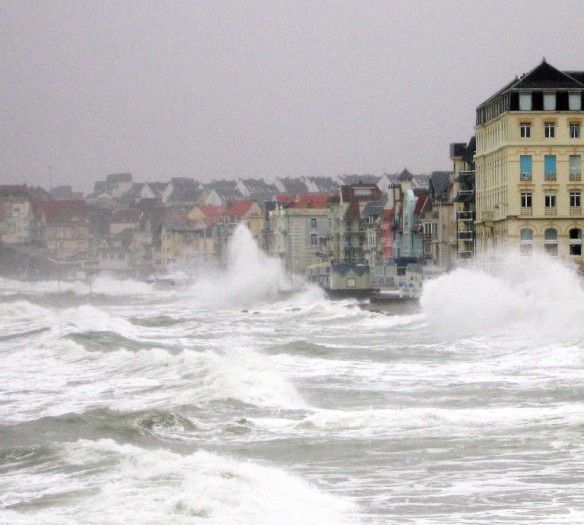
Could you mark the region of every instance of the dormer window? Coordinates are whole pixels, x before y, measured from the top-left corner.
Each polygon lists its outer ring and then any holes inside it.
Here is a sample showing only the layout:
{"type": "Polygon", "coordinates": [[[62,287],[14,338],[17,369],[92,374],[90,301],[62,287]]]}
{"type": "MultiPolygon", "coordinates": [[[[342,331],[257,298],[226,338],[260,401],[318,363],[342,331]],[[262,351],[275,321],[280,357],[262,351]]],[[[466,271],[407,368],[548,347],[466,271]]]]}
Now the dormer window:
{"type": "Polygon", "coordinates": [[[572,111],[581,111],[582,109],[582,97],[581,93],[570,93],[569,96],[569,110],[572,111]]]}
{"type": "Polygon", "coordinates": [[[556,93],[544,93],[544,110],[547,111],[555,111],[556,109],[556,93]]]}
{"type": "Polygon", "coordinates": [[[520,93],[519,96],[519,109],[522,111],[530,111],[532,108],[532,93],[528,92],[530,93],[520,93]]]}

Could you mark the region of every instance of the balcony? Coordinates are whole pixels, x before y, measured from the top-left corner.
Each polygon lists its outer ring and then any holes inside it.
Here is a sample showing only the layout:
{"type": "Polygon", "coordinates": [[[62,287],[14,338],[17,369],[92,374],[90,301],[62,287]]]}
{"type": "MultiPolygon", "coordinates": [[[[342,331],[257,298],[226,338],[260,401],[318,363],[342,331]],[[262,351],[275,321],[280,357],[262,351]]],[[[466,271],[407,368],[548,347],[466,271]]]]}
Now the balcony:
{"type": "Polygon", "coordinates": [[[475,212],[469,211],[460,211],[462,212],[457,212],[457,220],[460,221],[474,221],[475,217],[475,212]]]}
{"type": "Polygon", "coordinates": [[[548,216],[553,216],[557,215],[557,209],[554,205],[553,207],[549,206],[550,207],[545,207],[545,215],[548,216]]]}
{"type": "Polygon", "coordinates": [[[581,172],[570,172],[569,175],[569,180],[572,181],[581,181],[581,172]]]}
{"type": "Polygon", "coordinates": [[[462,189],[457,192],[455,199],[454,197],[454,202],[474,202],[475,197],[475,193],[474,189],[466,189],[462,190],[462,189]]]}
{"type": "Polygon", "coordinates": [[[554,172],[547,172],[549,173],[545,173],[544,178],[545,181],[555,181],[557,180],[556,173],[554,172]]]}
{"type": "Polygon", "coordinates": [[[523,181],[532,181],[532,176],[531,172],[520,173],[520,180],[523,181]]]}
{"type": "Polygon", "coordinates": [[[573,216],[578,216],[582,214],[582,207],[580,206],[570,206],[570,215],[573,216]]]}
{"type": "Polygon", "coordinates": [[[521,207],[520,211],[520,215],[525,216],[529,216],[533,215],[533,208],[531,207],[521,207]]]}
{"type": "Polygon", "coordinates": [[[461,171],[456,178],[456,182],[463,182],[474,181],[475,175],[475,171],[461,171]]]}

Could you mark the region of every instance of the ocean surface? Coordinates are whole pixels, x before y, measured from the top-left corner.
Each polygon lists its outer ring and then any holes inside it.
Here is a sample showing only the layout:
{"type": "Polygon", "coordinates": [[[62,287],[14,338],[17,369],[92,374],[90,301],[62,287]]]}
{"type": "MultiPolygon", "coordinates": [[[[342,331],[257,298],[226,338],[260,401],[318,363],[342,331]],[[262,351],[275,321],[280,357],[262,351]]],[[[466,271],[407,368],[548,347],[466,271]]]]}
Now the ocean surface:
{"type": "Polygon", "coordinates": [[[79,524],[332,525],[355,524],[584,524],[584,292],[574,273],[551,260],[513,261],[491,273],[461,268],[427,283],[419,308],[376,309],[351,300],[331,301],[318,289],[294,281],[277,263],[261,254],[244,228],[234,236],[229,269],[162,290],[151,284],[100,277],[88,283],[24,282],[0,279],[0,524],[79,524]]]}

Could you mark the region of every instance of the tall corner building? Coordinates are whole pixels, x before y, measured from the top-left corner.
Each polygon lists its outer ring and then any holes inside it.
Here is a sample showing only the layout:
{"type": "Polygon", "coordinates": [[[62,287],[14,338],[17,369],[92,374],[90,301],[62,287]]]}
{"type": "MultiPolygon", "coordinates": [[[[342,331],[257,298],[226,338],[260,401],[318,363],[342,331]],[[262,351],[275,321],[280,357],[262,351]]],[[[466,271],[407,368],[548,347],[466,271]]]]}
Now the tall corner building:
{"type": "Polygon", "coordinates": [[[482,257],[500,249],[527,255],[540,251],[583,265],[582,234],[584,227],[584,216],[582,212],[582,156],[584,152],[584,141],[582,133],[583,119],[584,71],[560,71],[544,61],[520,78],[516,78],[481,104],[476,111],[476,151],[475,155],[476,183],[476,255],[482,257]]]}

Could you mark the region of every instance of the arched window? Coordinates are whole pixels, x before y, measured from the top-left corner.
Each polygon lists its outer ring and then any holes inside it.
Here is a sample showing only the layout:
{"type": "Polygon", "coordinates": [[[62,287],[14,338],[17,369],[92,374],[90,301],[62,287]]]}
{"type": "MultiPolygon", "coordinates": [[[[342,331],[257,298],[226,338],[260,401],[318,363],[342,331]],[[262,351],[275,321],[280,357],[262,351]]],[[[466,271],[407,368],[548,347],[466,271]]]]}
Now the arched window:
{"type": "Polygon", "coordinates": [[[571,256],[582,256],[582,230],[577,228],[569,230],[569,252],[571,256]]]}
{"type": "Polygon", "coordinates": [[[544,250],[547,255],[554,256],[558,256],[558,243],[557,239],[558,237],[556,229],[552,228],[547,228],[544,233],[544,250]]]}
{"type": "Polygon", "coordinates": [[[533,231],[528,228],[522,228],[520,231],[520,254],[523,256],[530,256],[533,252],[533,231]]]}

